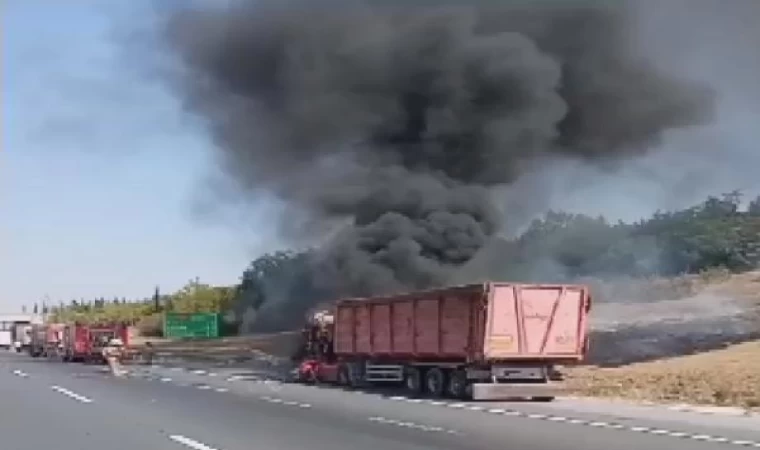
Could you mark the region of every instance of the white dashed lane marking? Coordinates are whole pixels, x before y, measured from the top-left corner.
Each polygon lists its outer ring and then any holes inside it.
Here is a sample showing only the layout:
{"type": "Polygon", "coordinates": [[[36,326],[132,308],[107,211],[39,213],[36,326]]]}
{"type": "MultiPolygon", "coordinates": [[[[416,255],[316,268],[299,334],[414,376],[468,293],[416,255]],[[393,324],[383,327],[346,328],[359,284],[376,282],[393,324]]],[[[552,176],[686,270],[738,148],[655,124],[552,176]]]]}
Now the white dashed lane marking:
{"type": "Polygon", "coordinates": [[[173,441],[186,446],[195,450],[218,450],[214,448],[193,439],[180,435],[172,435],[168,437],[173,441]]]}
{"type": "Polygon", "coordinates": [[[407,421],[403,421],[377,416],[368,418],[370,421],[384,424],[393,425],[405,428],[414,429],[427,432],[438,432],[450,434],[462,434],[457,431],[436,426],[425,425],[407,421]]]}
{"type": "Polygon", "coordinates": [[[273,397],[265,396],[261,396],[260,399],[270,403],[276,404],[280,404],[288,406],[293,406],[303,408],[311,408],[311,405],[307,403],[303,403],[294,401],[287,401],[283,399],[273,397]]]}
{"type": "MultiPolygon", "coordinates": [[[[726,437],[639,426],[626,425],[618,423],[580,419],[562,416],[523,412],[518,410],[499,408],[491,408],[463,403],[395,396],[387,398],[396,401],[402,401],[415,404],[426,404],[456,409],[460,409],[514,417],[522,417],[537,420],[566,423],[606,429],[626,430],[641,433],[710,442],[728,444],[752,448],[760,448],[760,441],[744,440],[733,440],[726,437]]],[[[281,383],[277,380],[267,380],[253,374],[228,376],[225,380],[229,382],[240,381],[253,381],[258,383],[275,384],[281,383]]],[[[261,397],[262,400],[272,403],[277,403],[289,406],[298,406],[304,408],[311,408],[310,404],[294,402],[271,397],[261,397]]],[[[381,417],[374,417],[369,420],[410,428],[414,428],[410,423],[381,417]]],[[[224,388],[214,388],[204,385],[195,387],[204,390],[214,390],[221,393],[229,391],[224,388]]],[[[218,374],[201,370],[195,370],[191,373],[210,376],[217,376],[218,374]]],[[[169,370],[178,371],[190,371],[180,367],[174,367],[169,370]]],[[[161,381],[171,381],[171,378],[162,378],[161,381]]]]}
{"type": "Polygon", "coordinates": [[[28,374],[20,370],[13,370],[13,374],[22,378],[28,378],[29,376],[28,374]]]}
{"type": "Polygon", "coordinates": [[[487,408],[476,405],[470,405],[462,403],[453,403],[436,400],[414,399],[401,396],[387,397],[395,401],[403,401],[409,403],[423,403],[455,409],[464,409],[474,411],[480,411],[493,414],[542,420],[567,423],[599,428],[626,430],[634,432],[709,442],[721,443],[753,448],[760,448],[760,442],[747,440],[733,440],[726,437],[655,428],[640,426],[633,426],[610,422],[579,419],[562,416],[532,413],[528,413],[516,410],[500,408],[487,408]]]}
{"type": "Polygon", "coordinates": [[[83,403],[92,403],[92,400],[84,396],[78,394],[66,389],[59,386],[51,386],[51,389],[64,395],[83,403]]]}

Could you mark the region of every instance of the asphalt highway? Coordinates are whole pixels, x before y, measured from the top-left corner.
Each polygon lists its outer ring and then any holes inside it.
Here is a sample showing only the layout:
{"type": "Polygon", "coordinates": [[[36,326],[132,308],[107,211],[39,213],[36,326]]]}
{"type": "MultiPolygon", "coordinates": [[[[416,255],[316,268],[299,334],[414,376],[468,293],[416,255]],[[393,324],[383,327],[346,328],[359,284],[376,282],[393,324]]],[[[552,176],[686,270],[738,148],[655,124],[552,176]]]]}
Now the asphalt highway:
{"type": "Polygon", "coordinates": [[[604,407],[559,402],[552,404],[462,403],[417,399],[274,382],[260,373],[230,369],[167,367],[133,367],[127,378],[114,378],[97,366],[51,362],[3,352],[0,356],[0,397],[4,409],[0,423],[0,448],[7,450],[37,450],[51,447],[60,450],[145,449],[246,450],[354,450],[436,450],[440,449],[559,450],[594,450],[655,448],[680,450],[760,448],[760,419],[716,418],[672,412],[637,411],[608,405],[604,407]]]}

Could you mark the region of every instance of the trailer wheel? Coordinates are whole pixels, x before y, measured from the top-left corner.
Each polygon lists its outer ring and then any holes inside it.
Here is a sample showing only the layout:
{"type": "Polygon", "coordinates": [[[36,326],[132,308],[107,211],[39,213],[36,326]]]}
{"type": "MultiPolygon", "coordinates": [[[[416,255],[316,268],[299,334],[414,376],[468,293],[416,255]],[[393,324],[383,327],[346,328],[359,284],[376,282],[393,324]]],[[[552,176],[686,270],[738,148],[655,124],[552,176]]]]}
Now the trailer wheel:
{"type": "Polygon", "coordinates": [[[428,370],[425,376],[425,390],[428,395],[435,397],[441,397],[445,391],[446,385],[446,378],[444,372],[439,368],[435,367],[428,370]]]}
{"type": "Polygon", "coordinates": [[[348,386],[354,389],[359,389],[365,386],[364,383],[364,377],[360,368],[356,362],[345,363],[345,372],[347,379],[347,386],[348,386]]]}
{"type": "Polygon", "coordinates": [[[407,392],[413,395],[417,395],[421,392],[422,388],[422,378],[421,373],[419,369],[412,367],[410,367],[405,370],[404,378],[404,382],[407,392]]]}
{"type": "Polygon", "coordinates": [[[466,373],[464,370],[455,370],[450,373],[447,388],[448,395],[456,399],[466,399],[469,394],[466,373]]]}

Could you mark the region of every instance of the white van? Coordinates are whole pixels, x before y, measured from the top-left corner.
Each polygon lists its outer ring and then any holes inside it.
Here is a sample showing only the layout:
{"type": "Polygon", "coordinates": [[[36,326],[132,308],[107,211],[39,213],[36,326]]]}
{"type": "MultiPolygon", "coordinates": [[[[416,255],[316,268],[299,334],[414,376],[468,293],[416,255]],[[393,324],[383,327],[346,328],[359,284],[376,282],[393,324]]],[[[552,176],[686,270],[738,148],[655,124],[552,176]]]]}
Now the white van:
{"type": "Polygon", "coordinates": [[[0,348],[6,349],[10,349],[12,347],[13,341],[14,322],[8,321],[0,321],[0,348]]]}

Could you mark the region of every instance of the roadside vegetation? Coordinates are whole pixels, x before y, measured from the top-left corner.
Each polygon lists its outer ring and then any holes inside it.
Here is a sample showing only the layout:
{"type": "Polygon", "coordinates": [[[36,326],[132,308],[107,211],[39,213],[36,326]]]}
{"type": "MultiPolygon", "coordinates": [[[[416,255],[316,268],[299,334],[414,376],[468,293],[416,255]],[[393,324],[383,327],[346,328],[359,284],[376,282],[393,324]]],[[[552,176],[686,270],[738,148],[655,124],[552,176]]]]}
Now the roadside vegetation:
{"type": "MultiPolygon", "coordinates": [[[[62,322],[99,323],[108,322],[124,322],[136,327],[142,336],[162,336],[162,316],[164,312],[189,313],[225,312],[230,310],[235,301],[236,287],[214,286],[202,283],[198,279],[190,281],[182,288],[175,293],[162,295],[157,287],[152,297],[132,301],[116,298],[109,300],[102,298],[87,300],[81,299],[50,306],[43,303],[42,310],[50,314],[51,321],[62,322]]],[[[38,310],[38,304],[33,307],[38,310]]]]}
{"type": "MultiPolygon", "coordinates": [[[[483,261],[473,261],[462,269],[467,282],[483,278],[523,281],[578,281],[592,284],[598,302],[617,298],[644,297],[653,300],[679,298],[694,295],[703,285],[726,279],[731,273],[741,273],[760,267],[760,196],[741,207],[741,193],[733,192],[719,196],[714,196],[693,207],[678,211],[660,212],[634,223],[610,223],[606,218],[551,211],[533,222],[523,234],[512,240],[497,238],[482,253],[483,261]]],[[[232,322],[242,322],[246,312],[258,312],[260,317],[247,332],[270,331],[285,331],[302,320],[302,312],[316,301],[330,298],[309,275],[314,252],[287,250],[263,255],[251,262],[242,273],[240,284],[233,286],[211,286],[194,279],[177,292],[164,294],[157,291],[143,299],[108,298],[80,299],[50,303],[41,302],[32,308],[53,314],[53,319],[89,321],[117,320],[142,325],[143,331],[155,333],[149,325],[157,315],[166,311],[181,312],[219,312],[227,314],[232,322]],[[282,326],[269,319],[284,314],[294,317],[282,326]]]]}
{"type": "MultiPolygon", "coordinates": [[[[756,329],[760,332],[760,225],[760,197],[744,203],[740,191],[710,197],[696,206],[678,211],[660,212],[634,223],[612,223],[604,218],[553,211],[534,221],[521,236],[513,239],[498,238],[462,269],[462,282],[483,279],[556,282],[583,282],[591,285],[596,304],[642,304],[693,298],[705,303],[726,297],[747,308],[747,315],[756,319],[756,329]]],[[[243,271],[240,283],[234,286],[211,286],[194,279],[176,293],[162,294],[157,289],[151,297],[133,300],[104,298],[34,305],[52,314],[53,320],[90,322],[103,321],[125,321],[136,326],[143,336],[160,336],[163,312],[223,312],[228,330],[246,333],[274,333],[296,329],[302,322],[304,312],[316,303],[330,299],[330,293],[322,290],[312,271],[315,251],[278,251],[258,257],[243,271]]],[[[649,361],[624,362],[612,367],[588,366],[571,369],[570,381],[577,395],[620,397],[646,400],[760,407],[760,341],[733,343],[703,349],[698,341],[691,349],[679,348],[677,354],[664,354],[649,361]]],[[[197,347],[203,354],[268,351],[289,346],[278,342],[286,335],[279,334],[276,347],[264,338],[239,338],[197,347]]]]}

